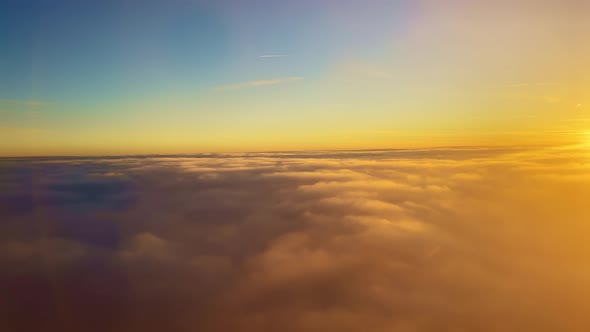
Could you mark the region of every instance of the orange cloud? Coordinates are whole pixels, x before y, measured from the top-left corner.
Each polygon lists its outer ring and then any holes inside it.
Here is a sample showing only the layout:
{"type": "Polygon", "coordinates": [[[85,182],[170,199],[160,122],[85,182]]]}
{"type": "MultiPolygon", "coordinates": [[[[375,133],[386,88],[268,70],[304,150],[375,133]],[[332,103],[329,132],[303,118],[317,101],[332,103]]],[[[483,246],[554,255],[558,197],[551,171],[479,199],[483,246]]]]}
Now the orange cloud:
{"type": "Polygon", "coordinates": [[[590,308],[588,232],[590,185],[589,151],[582,146],[561,147],[393,150],[389,151],[242,154],[33,160],[4,164],[0,177],[0,286],[4,287],[2,311],[17,303],[21,311],[2,322],[7,326],[39,327],[39,320],[30,320],[41,312],[55,313],[54,301],[32,305],[18,299],[44,296],[54,298],[71,317],[68,327],[62,328],[57,318],[43,324],[76,331],[92,322],[103,331],[111,324],[130,330],[171,329],[178,331],[425,331],[586,331],[590,326],[586,313],[590,308]],[[43,274],[38,258],[51,256],[51,275],[43,274]],[[26,169],[32,164],[42,177],[28,183],[26,169]],[[40,238],[29,230],[33,223],[46,231],[40,238]],[[100,292],[87,285],[104,285],[100,292]]]}

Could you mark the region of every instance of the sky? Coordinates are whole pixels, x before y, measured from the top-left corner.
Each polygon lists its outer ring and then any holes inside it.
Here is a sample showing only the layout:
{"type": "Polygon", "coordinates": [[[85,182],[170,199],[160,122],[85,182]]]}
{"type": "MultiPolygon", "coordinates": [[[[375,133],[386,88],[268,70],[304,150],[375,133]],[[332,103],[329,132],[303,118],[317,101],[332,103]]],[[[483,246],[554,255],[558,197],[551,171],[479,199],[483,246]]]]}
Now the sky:
{"type": "Polygon", "coordinates": [[[144,1],[2,0],[0,9],[0,156],[145,154],[247,151],[396,148],[403,147],[547,144],[578,143],[587,139],[590,128],[590,42],[590,4],[584,0],[451,1],[419,0],[332,1],[328,0],[275,1],[200,0],[144,1]]]}

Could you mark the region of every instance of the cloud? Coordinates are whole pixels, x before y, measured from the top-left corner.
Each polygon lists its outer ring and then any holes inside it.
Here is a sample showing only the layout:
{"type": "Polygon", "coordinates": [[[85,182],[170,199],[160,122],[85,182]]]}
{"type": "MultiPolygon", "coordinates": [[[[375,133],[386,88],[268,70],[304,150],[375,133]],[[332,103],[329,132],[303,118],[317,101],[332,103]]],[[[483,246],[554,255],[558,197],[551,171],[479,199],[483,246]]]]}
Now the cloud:
{"type": "Polygon", "coordinates": [[[44,129],[31,127],[16,127],[0,126],[0,137],[6,137],[6,139],[10,139],[8,138],[11,137],[22,135],[36,135],[48,132],[44,129]]]}
{"type": "Polygon", "coordinates": [[[515,93],[507,94],[506,97],[514,99],[529,101],[534,102],[541,102],[549,104],[553,104],[561,102],[564,99],[560,96],[556,95],[548,95],[528,93],[524,93],[518,92],[520,93],[515,93]]]}
{"type": "Polygon", "coordinates": [[[34,241],[6,241],[0,245],[0,260],[4,259],[20,261],[41,258],[53,264],[61,264],[70,263],[75,260],[81,259],[86,254],[86,250],[83,245],[75,241],[71,241],[58,238],[50,238],[46,239],[41,239],[34,241]]]}
{"type": "Polygon", "coordinates": [[[553,87],[560,86],[560,84],[558,83],[537,83],[533,84],[525,83],[518,83],[514,84],[507,85],[510,87],[526,87],[530,86],[547,87],[553,87]]]}
{"type": "Polygon", "coordinates": [[[247,88],[257,87],[269,85],[273,85],[285,83],[302,80],[305,79],[302,77],[287,77],[283,78],[279,78],[266,80],[258,80],[245,82],[231,85],[223,86],[216,88],[216,91],[220,91],[220,92],[237,90],[247,88]]]}
{"type": "Polygon", "coordinates": [[[165,240],[148,232],[146,232],[134,236],[130,241],[130,247],[120,252],[121,257],[124,259],[136,259],[140,258],[159,259],[164,259],[171,256],[169,245],[165,240]]]}
{"type": "Polygon", "coordinates": [[[353,331],[485,331],[588,331],[590,303],[587,233],[590,214],[586,201],[590,194],[590,152],[585,148],[570,146],[545,148],[463,148],[406,150],[217,154],[187,156],[2,160],[0,166],[0,311],[12,314],[0,317],[0,325],[8,330],[85,331],[353,331]]]}
{"type": "Polygon", "coordinates": [[[288,55],[286,54],[266,54],[264,55],[260,55],[259,58],[275,58],[288,57],[288,55]]]}
{"type": "Polygon", "coordinates": [[[556,96],[546,95],[548,96],[543,96],[543,100],[548,103],[556,103],[562,100],[561,99],[561,98],[556,96]]]}
{"type": "Polygon", "coordinates": [[[0,99],[0,105],[24,106],[27,106],[34,107],[47,105],[47,103],[42,101],[32,100],[27,100],[7,99],[0,99]]]}

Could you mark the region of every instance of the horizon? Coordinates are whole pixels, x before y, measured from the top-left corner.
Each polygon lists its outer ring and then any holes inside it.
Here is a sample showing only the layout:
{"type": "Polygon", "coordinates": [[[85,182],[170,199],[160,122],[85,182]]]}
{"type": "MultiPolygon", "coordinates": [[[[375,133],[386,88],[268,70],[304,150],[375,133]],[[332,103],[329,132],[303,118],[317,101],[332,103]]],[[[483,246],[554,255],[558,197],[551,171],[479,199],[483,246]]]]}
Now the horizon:
{"type": "Polygon", "coordinates": [[[336,152],[373,152],[396,151],[410,151],[433,150],[450,149],[448,150],[463,149],[490,149],[535,148],[568,147],[577,147],[587,145],[582,141],[572,141],[568,143],[538,144],[520,144],[508,145],[504,144],[490,145],[443,145],[427,146],[380,148],[346,149],[345,148],[337,149],[311,149],[289,150],[247,150],[241,151],[237,150],[231,151],[192,152],[174,153],[143,153],[121,154],[74,154],[52,155],[16,155],[0,156],[0,159],[23,159],[46,158],[89,158],[112,157],[116,158],[123,157],[168,156],[223,156],[256,154],[305,153],[336,152]]]}
{"type": "Polygon", "coordinates": [[[126,158],[163,157],[199,157],[203,156],[222,157],[269,154],[284,154],[288,153],[295,154],[302,154],[306,153],[311,154],[327,153],[366,152],[387,152],[418,151],[445,150],[480,150],[503,149],[536,148],[544,148],[563,147],[561,148],[574,147],[572,148],[588,145],[583,142],[572,141],[566,144],[561,143],[547,144],[529,144],[507,145],[502,144],[494,145],[452,145],[430,146],[387,148],[335,149],[312,149],[286,150],[222,151],[174,153],[142,153],[120,154],[74,154],[52,155],[14,155],[0,156],[0,160],[5,159],[38,159],[42,158],[49,159],[69,159],[78,158],[83,159],[106,158],[126,158]]]}

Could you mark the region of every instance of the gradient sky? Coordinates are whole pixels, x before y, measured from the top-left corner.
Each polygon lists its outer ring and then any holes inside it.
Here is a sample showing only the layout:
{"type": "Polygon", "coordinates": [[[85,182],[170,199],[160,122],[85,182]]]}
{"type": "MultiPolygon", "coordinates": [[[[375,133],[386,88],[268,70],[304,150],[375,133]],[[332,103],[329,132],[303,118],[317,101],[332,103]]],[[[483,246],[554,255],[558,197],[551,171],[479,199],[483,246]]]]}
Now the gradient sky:
{"type": "Polygon", "coordinates": [[[165,1],[50,1],[4,0],[0,2],[0,155],[108,154],[313,149],[343,149],[421,146],[544,143],[587,141],[590,128],[590,4],[584,0],[452,1],[418,0],[392,1],[316,0],[286,1],[181,0],[165,1]]]}

